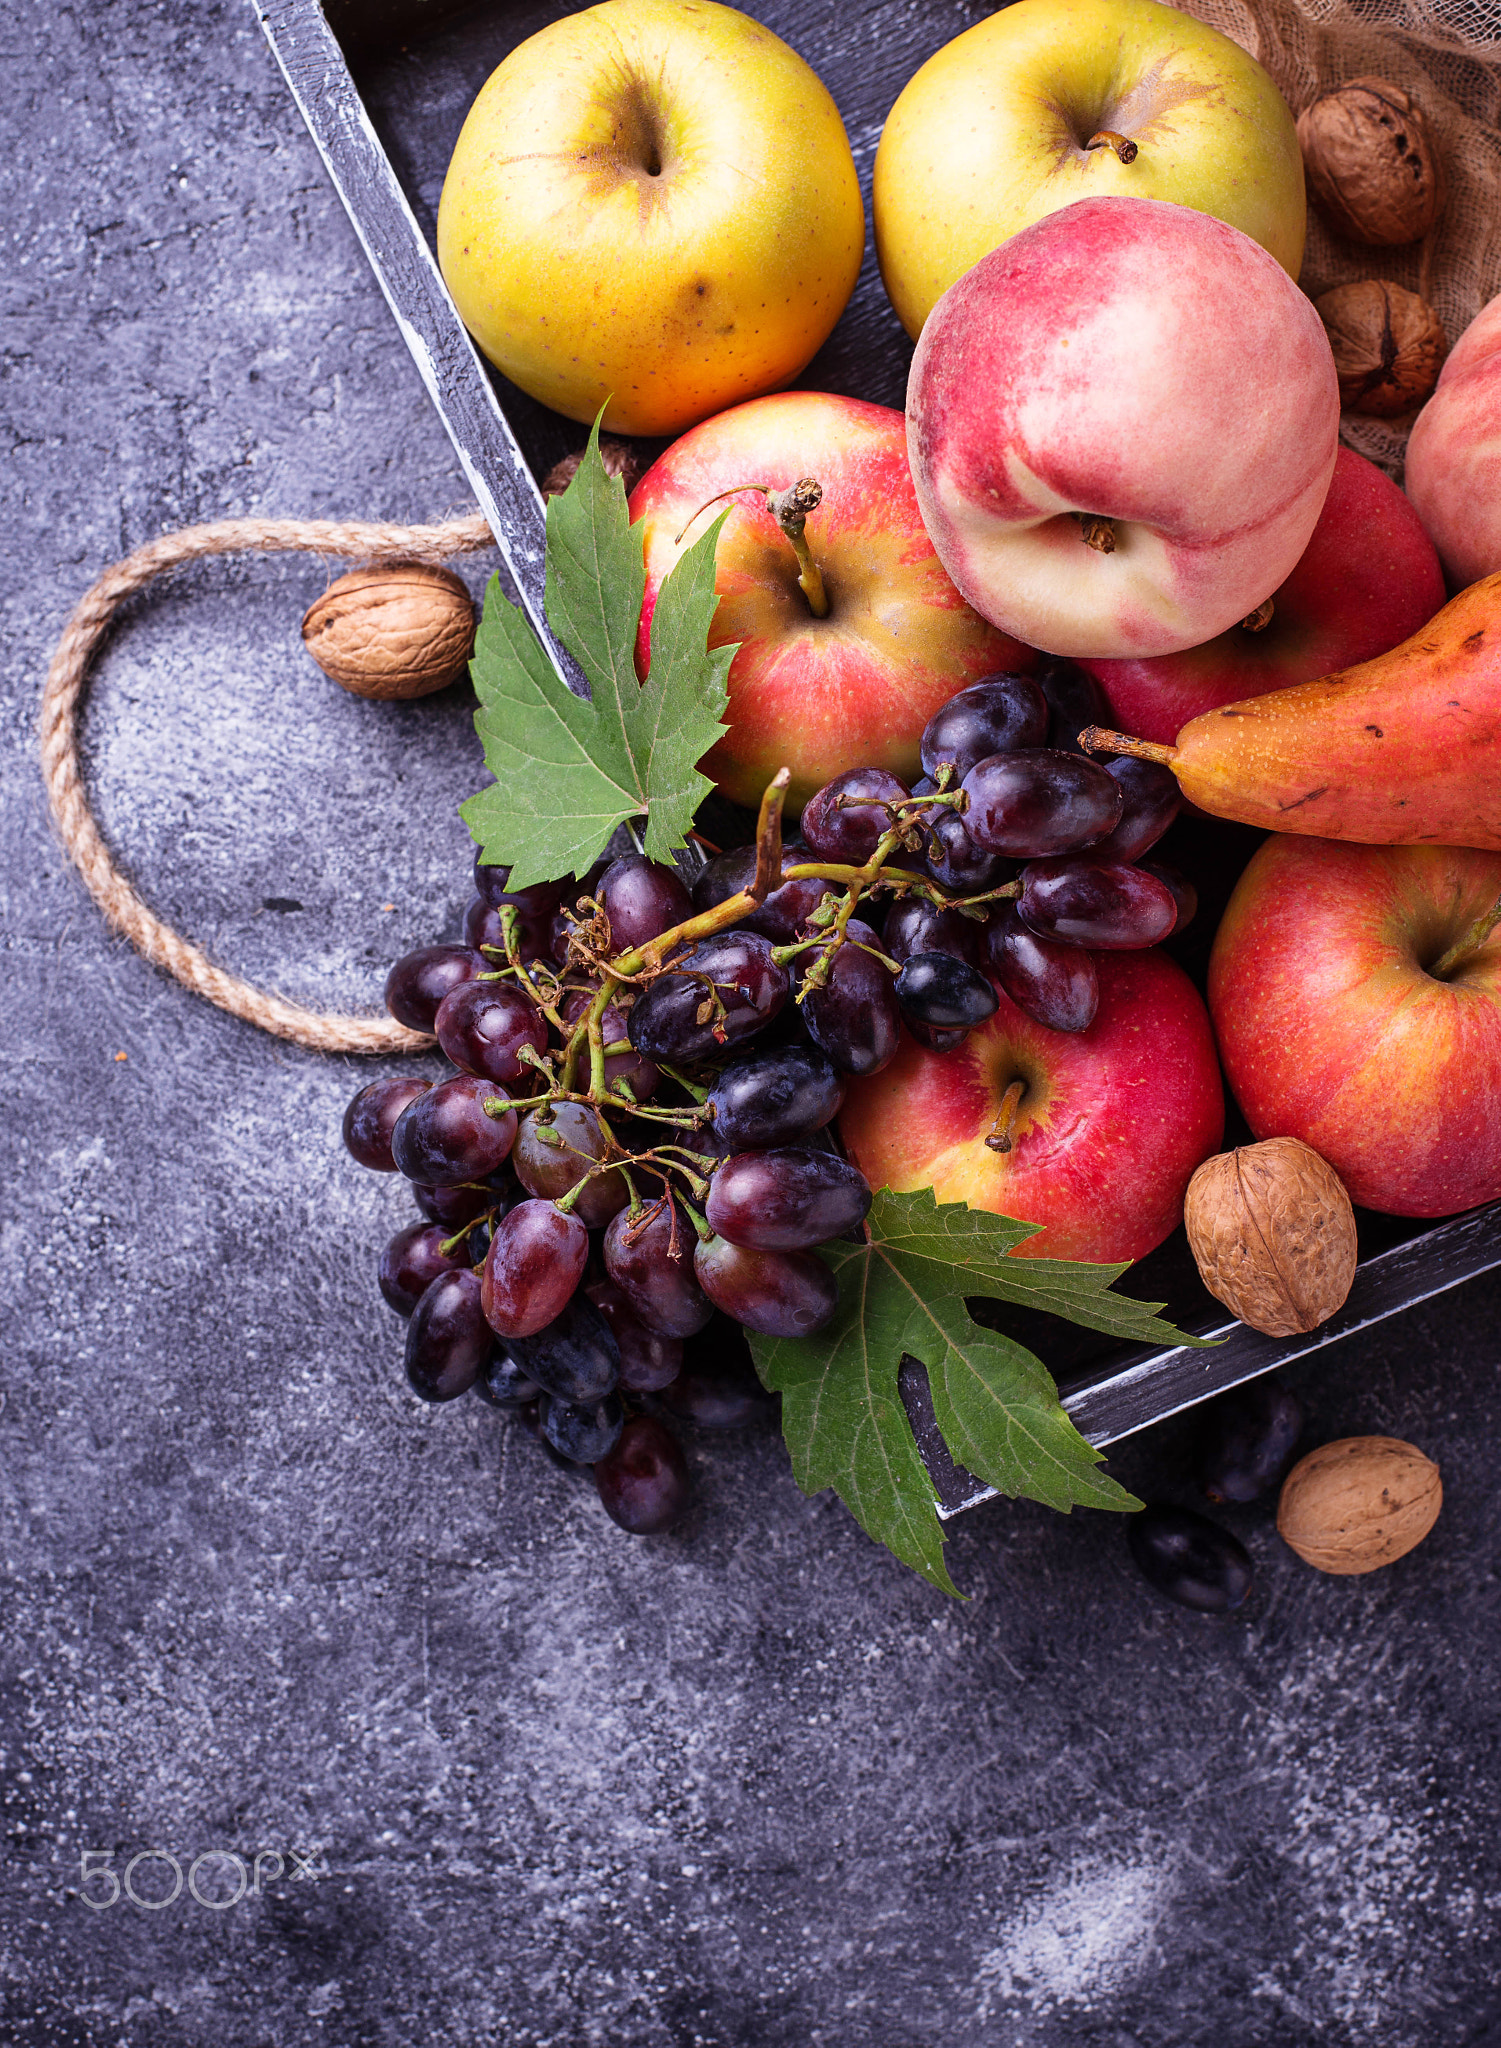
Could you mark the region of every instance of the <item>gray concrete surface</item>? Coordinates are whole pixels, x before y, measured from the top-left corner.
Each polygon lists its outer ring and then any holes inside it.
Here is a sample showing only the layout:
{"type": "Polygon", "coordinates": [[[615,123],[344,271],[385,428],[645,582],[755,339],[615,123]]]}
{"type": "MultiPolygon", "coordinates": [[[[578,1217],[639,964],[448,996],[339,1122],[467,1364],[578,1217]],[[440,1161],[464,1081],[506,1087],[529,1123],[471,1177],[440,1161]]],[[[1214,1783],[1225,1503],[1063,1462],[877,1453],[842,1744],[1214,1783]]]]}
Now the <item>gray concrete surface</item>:
{"type": "MultiPolygon", "coordinates": [[[[404,1202],[340,1153],[338,1113],[370,1069],[285,1048],[199,1003],[108,936],[48,832],[31,739],[38,682],[71,603],[103,564],[164,527],[241,512],[428,518],[464,502],[463,483],[247,8],[237,0],[13,1],[4,30],[6,560],[3,639],[3,1208],[4,1802],[1,2037],[30,2048],[351,2048],[421,2041],[425,2048],[1012,2048],[1412,2048],[1500,2039],[1496,1573],[1497,1282],[1479,1282],[1320,1358],[1301,1375],[1313,1440],[1370,1429],[1414,1438],[1444,1466],[1445,1515],[1420,1552],[1370,1580],[1320,1579],[1281,1549],[1263,1507],[1235,1514],[1261,1572],[1248,1608],[1220,1624],[1165,1606],[1133,1577],[1118,1523],[997,1503],[955,1525],[950,1560],[969,1603],[946,1602],[870,1546],[834,1500],[801,1498],[774,1433],[694,1438],[699,1504],[674,1536],[639,1543],[476,1403],[428,1412],[406,1394],[372,1262],[404,1202]],[[234,1904],[235,1864],[261,1855],[258,1889],[234,1904]]],[[[467,890],[458,801],[478,774],[463,693],[397,711],[344,699],[301,656],[296,626],[324,571],[305,561],[199,569],[129,618],[99,672],[86,734],[103,828],[147,897],[229,963],[310,1001],[371,1005],[391,955],[450,928],[467,890]]],[[[1186,1498],[1187,1424],[1126,1444],[1112,1467],[1130,1484],[1186,1498]]]]}

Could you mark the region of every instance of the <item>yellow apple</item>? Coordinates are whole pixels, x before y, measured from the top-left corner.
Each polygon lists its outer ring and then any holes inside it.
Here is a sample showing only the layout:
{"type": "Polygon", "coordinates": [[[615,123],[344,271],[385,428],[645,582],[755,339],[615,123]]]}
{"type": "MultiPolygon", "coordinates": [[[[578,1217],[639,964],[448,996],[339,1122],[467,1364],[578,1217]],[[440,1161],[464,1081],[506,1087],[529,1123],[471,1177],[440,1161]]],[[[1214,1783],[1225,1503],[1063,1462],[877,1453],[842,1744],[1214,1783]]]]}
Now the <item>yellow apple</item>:
{"type": "Polygon", "coordinates": [[[1296,280],[1307,228],[1303,165],[1292,114],[1269,75],[1245,52],[1218,31],[1156,0],[1018,0],[942,47],[909,82],[888,117],[875,158],[873,200],[877,246],[883,278],[898,315],[914,338],[942,293],[986,255],[1023,228],[1079,199],[1128,195],[1174,202],[1220,218],[1262,244],[1296,280]]]}
{"type": "Polygon", "coordinates": [[[486,82],[459,135],[437,216],[439,263],[464,321],[489,359],[528,394],[576,420],[591,421],[606,402],[605,427],[628,434],[671,435],[735,403],[789,384],[826,339],[856,283],[864,242],[864,213],[849,145],[834,100],[803,59],[758,22],[713,0],[609,0],[557,21],[516,48],[486,82]]]}

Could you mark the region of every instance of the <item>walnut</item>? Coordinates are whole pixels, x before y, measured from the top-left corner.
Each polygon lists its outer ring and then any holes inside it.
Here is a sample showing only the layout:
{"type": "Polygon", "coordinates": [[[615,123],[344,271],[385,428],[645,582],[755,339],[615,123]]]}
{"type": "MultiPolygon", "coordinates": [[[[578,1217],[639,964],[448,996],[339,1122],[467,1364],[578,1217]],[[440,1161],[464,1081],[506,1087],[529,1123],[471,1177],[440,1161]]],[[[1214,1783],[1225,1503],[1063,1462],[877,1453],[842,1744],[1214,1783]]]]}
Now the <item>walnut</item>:
{"type": "Polygon", "coordinates": [[[1342,407],[1355,412],[1385,418],[1407,413],[1422,404],[1433,391],[1447,347],[1446,335],[1433,308],[1415,294],[1390,282],[1368,280],[1341,285],[1321,295],[1314,303],[1329,336],[1338,376],[1342,407]]]}
{"type": "Polygon", "coordinates": [[[302,623],[302,637],[315,661],[329,677],[354,694],[373,699],[413,699],[438,691],[457,679],[472,653],[475,631],[474,607],[466,587],[457,576],[442,568],[410,563],[360,569],[337,578],[307,612],[302,623]]]}
{"type": "MultiPolygon", "coordinates": [[[[608,475],[621,478],[628,496],[647,465],[632,443],[603,435],[599,443],[602,463],[608,475]]],[[[548,473],[542,485],[544,499],[560,495],[572,481],[581,463],[583,450],[562,457],[548,473]]]]}
{"type": "Polygon", "coordinates": [[[1185,1227],[1205,1286],[1242,1321],[1267,1335],[1284,1336],[1311,1330],[1332,1316],[1348,1296],[1357,1260],[1356,1229],[1350,1200],[1336,1173],[1311,1147],[1283,1136],[1209,1158],[1194,1173],[1185,1196],[1185,1227]]]}
{"type": "Polygon", "coordinates": [[[1356,1575],[1378,1569],[1413,1549],[1431,1530],[1443,1505],[1440,1469],[1417,1448],[1400,1440],[1374,1436],[1347,1439],[1324,1446],[1299,1461],[1283,1484],[1277,1515],[1278,1533],[1304,1561],[1327,1574],[1356,1575]]]}
{"type": "Polygon", "coordinates": [[[1420,239],[1436,221],[1447,197],[1444,170],[1420,108],[1405,89],[1377,77],[1354,78],[1320,97],[1298,117],[1297,128],[1311,190],[1337,231],[1349,239],[1372,245],[1394,246],[1420,239]]]}

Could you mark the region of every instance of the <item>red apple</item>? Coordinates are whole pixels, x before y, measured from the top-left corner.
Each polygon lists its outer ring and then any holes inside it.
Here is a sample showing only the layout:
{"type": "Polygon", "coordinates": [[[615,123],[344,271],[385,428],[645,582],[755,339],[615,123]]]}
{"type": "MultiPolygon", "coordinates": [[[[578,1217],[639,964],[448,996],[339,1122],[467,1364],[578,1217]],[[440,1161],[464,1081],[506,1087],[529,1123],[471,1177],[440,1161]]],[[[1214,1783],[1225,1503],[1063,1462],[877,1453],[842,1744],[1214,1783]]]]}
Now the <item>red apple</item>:
{"type": "Polygon", "coordinates": [[[1319,316],[1277,260],[1240,231],[1186,206],[1140,198],[1081,199],[1014,235],[951,286],[926,320],[908,386],[909,456],[923,515],[942,562],[967,600],[994,623],[1040,649],[1067,656],[1151,657],[1199,645],[1251,613],[1289,576],[1310,539],[1334,470],[1340,399],[1332,354],[1319,316]]]}
{"type": "Polygon", "coordinates": [[[1152,659],[1082,659],[1106,690],[1119,728],[1145,739],[1172,745],[1182,727],[1201,713],[1348,668],[1386,652],[1416,632],[1442,607],[1446,594],[1439,557],[1408,497],[1383,472],[1350,449],[1338,450],[1333,479],[1311,540],[1291,575],[1275,592],[1272,622],[1258,633],[1237,625],[1197,648],[1152,659]]]}
{"type": "Polygon", "coordinates": [[[1442,958],[1501,902],[1501,855],[1459,848],[1376,846],[1275,834],[1257,851],[1237,886],[1215,938],[1208,992],[1227,1077],[1256,1138],[1291,1135],[1311,1145],[1336,1169],[1354,1202],[1391,1214],[1443,1216],[1501,1196],[1501,932],[1448,965],[1442,958]]]}
{"type": "Polygon", "coordinates": [[[852,1083],[838,1126],[849,1152],[873,1186],[903,1191],[931,1185],[939,1202],[958,1202],[1044,1225],[1020,1254],[1105,1262],[1138,1259],[1159,1244],[1181,1221],[1184,1191],[1195,1168],[1219,1146],[1223,1133],[1223,1094],[1208,1016],[1191,982],[1165,954],[1151,950],[1097,955],[1100,1001],[1094,1022],[1081,1034],[1054,1032],[1032,1021],[1000,991],[998,1012],[953,1052],[932,1054],[906,1039],[895,1060],[878,1074],[852,1083]],[[1009,1085],[1017,1079],[1025,1084],[1008,1154],[986,1147],[1009,1085]]]}
{"type": "Polygon", "coordinates": [[[805,540],[824,578],[829,615],[815,618],[800,584],[797,556],[760,496],[745,490],[734,500],[718,543],[716,586],[721,597],[709,644],[741,643],[729,673],[729,732],[703,764],[731,800],[754,806],[779,766],[791,767],[790,812],[841,771],[857,766],[884,767],[909,784],[918,774],[919,735],[934,710],[954,693],[989,672],[1033,666],[1033,655],[970,611],[950,582],[924,530],[908,466],[903,415],[888,408],[827,394],[787,393],[747,403],[711,419],[676,441],[641,479],[629,503],[644,535],[647,582],[637,662],[645,674],[652,616],[662,581],[720,507],[693,519],[711,498],[748,485],[786,486],[807,477],[822,485],[822,502],[806,521],[805,540]]]}

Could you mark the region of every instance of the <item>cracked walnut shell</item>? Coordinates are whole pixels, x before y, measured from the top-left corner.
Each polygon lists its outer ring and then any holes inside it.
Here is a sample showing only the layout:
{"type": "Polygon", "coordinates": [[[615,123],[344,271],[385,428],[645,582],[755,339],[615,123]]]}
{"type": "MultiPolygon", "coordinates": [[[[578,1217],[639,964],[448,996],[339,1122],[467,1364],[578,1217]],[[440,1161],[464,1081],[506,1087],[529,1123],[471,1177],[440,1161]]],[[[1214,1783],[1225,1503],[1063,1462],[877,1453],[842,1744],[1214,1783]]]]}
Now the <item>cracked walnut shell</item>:
{"type": "Polygon", "coordinates": [[[1184,1220],[1189,1242],[1206,1287],[1245,1324],[1271,1336],[1285,1336],[1313,1330],[1337,1311],[1349,1293],[1357,1261],[1356,1229],[1350,1200],[1337,1174],[1317,1152],[1297,1139],[1282,1136],[1212,1157],[1198,1168],[1187,1187],[1184,1220]]]}
{"type": "Polygon", "coordinates": [[[1447,348],[1446,335],[1434,309],[1417,295],[1391,282],[1368,280],[1340,285],[1322,294],[1314,303],[1328,335],[1336,365],[1342,408],[1366,415],[1387,418],[1410,412],[1423,403],[1433,391],[1447,348]]]}
{"type": "Polygon", "coordinates": [[[1380,78],[1361,76],[1322,95],[1297,118],[1297,131],[1311,191],[1336,230],[1346,238],[1370,245],[1397,246],[1420,239],[1436,221],[1447,197],[1444,170],[1420,107],[1402,87],[1380,78]]]}
{"type": "Polygon", "coordinates": [[[359,569],[337,578],[309,609],[302,623],[302,637],[316,663],[330,678],[355,695],[373,699],[406,701],[439,691],[457,679],[471,656],[475,634],[474,606],[464,583],[449,570],[406,562],[359,569]]]}
{"type": "Polygon", "coordinates": [[[1283,1484],[1276,1522],[1279,1534],[1307,1564],[1333,1575],[1358,1575],[1378,1569],[1412,1550],[1431,1530],[1443,1505],[1440,1468],[1413,1445],[1387,1437],[1358,1437],[1327,1444],[1299,1461],[1283,1484]]]}

